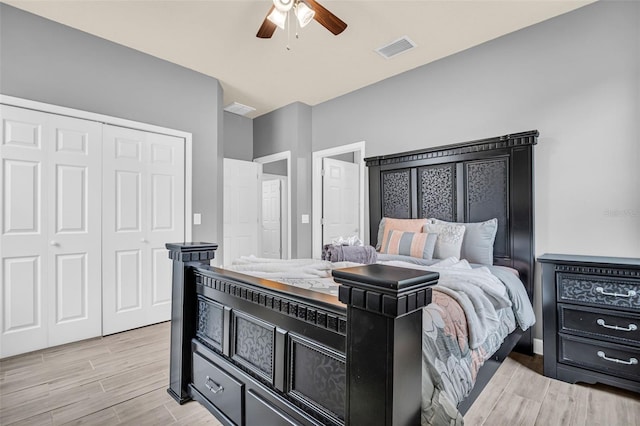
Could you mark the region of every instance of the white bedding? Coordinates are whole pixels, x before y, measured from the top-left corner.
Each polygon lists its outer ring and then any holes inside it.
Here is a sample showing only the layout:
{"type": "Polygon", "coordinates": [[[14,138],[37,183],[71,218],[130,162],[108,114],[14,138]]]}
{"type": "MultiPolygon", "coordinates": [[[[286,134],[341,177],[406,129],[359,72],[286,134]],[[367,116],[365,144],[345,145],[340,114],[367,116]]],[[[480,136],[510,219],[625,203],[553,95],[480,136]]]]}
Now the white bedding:
{"type": "MultiPolygon", "coordinates": [[[[394,266],[438,272],[440,277],[436,288],[454,298],[462,306],[467,319],[469,331],[469,344],[472,349],[476,348],[494,333],[500,322],[497,310],[513,306],[510,297],[512,292],[508,292],[508,287],[486,267],[472,268],[468,261],[449,258],[429,265],[420,265],[400,260],[382,260],[377,263],[394,266]]],[[[261,258],[254,256],[243,256],[234,261],[232,265],[225,267],[230,270],[299,287],[336,295],[339,287],[331,278],[331,270],[345,268],[360,265],[352,262],[332,262],[314,259],[301,259],[285,260],[261,258]]],[[[531,305],[518,300],[517,306],[522,312],[515,314],[524,331],[535,322],[531,305]]],[[[520,281],[514,276],[514,281],[520,281]]]]}

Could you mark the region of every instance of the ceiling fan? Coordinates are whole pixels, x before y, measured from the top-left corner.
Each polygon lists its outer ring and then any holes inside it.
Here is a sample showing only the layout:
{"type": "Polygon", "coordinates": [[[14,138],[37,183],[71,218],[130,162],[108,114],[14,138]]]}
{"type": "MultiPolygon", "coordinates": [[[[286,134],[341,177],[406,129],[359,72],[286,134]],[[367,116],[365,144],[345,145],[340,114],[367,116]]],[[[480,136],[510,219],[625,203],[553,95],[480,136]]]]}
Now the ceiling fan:
{"type": "Polygon", "coordinates": [[[335,35],[342,33],[348,25],[324,7],[314,0],[273,0],[273,4],[267,14],[256,36],[259,38],[271,38],[278,26],[284,30],[289,11],[293,11],[301,27],[306,26],[313,18],[335,35]]]}

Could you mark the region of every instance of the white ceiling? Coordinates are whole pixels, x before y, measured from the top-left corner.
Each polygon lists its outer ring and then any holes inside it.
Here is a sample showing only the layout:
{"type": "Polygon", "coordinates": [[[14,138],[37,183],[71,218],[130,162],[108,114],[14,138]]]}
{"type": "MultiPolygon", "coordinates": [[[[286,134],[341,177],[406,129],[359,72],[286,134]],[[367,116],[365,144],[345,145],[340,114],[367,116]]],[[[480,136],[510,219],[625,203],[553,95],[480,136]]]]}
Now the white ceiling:
{"type": "Polygon", "coordinates": [[[320,0],[321,4],[347,23],[349,27],[336,37],[315,21],[299,31],[300,39],[278,28],[272,39],[258,39],[255,35],[271,4],[271,0],[139,0],[135,1],[113,0],[8,0],[8,4],[217,78],[223,86],[225,106],[234,101],[257,108],[249,117],[255,117],[296,101],[314,105],[528,26],[567,12],[590,3],[595,0],[440,0],[404,1],[320,0]],[[407,35],[418,47],[388,60],[375,53],[375,49],[396,40],[407,35]]]}

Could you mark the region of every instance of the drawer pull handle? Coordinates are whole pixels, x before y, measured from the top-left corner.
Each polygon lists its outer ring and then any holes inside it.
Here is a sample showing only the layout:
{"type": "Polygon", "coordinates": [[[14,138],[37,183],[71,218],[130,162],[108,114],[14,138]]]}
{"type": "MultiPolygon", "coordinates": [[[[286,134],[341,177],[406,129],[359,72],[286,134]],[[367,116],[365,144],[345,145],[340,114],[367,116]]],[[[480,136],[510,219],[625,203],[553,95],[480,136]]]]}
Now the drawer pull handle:
{"type": "Polygon", "coordinates": [[[208,376],[206,376],[205,387],[215,394],[225,391],[222,385],[220,385],[214,381],[208,376]],[[214,386],[208,385],[210,381],[214,386]]]}
{"type": "Polygon", "coordinates": [[[616,325],[607,325],[604,319],[597,319],[597,324],[603,327],[620,331],[634,331],[638,329],[637,325],[632,323],[627,327],[620,327],[616,325]]]}
{"type": "Polygon", "coordinates": [[[598,287],[594,290],[598,293],[602,294],[602,295],[618,297],[626,297],[626,298],[635,296],[637,294],[635,290],[628,290],[626,294],[605,292],[603,287],[598,287]]]}
{"type": "Polygon", "coordinates": [[[612,362],[619,363],[619,364],[632,365],[638,364],[638,359],[634,358],[630,358],[630,360],[628,361],[612,358],[607,357],[605,353],[602,351],[598,351],[597,353],[598,357],[602,358],[605,360],[612,362]]]}

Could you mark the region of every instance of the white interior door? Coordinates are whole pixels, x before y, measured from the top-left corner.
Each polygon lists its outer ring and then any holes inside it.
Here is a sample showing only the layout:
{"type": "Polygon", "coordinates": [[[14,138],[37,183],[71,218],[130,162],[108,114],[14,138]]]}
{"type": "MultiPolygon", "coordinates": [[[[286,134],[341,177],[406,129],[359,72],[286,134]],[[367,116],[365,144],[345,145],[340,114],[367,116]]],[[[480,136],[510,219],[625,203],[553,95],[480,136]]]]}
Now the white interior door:
{"type": "Polygon", "coordinates": [[[171,262],[164,247],[165,242],[184,241],[184,140],[180,138],[106,125],[103,132],[103,197],[105,205],[103,219],[103,334],[109,334],[170,319],[171,301],[171,262]]]}
{"type": "Polygon", "coordinates": [[[280,259],[282,251],[281,239],[282,235],[281,212],[282,203],[281,196],[282,192],[281,183],[279,179],[262,180],[262,207],[261,211],[262,217],[262,245],[261,257],[280,259]]]}
{"type": "Polygon", "coordinates": [[[2,162],[1,178],[2,198],[2,234],[0,238],[0,275],[3,279],[0,293],[0,356],[4,357],[99,335],[101,330],[101,263],[100,230],[101,212],[100,187],[100,123],[2,105],[0,110],[2,138],[0,150],[2,162]]]}
{"type": "Polygon", "coordinates": [[[230,159],[224,159],[224,192],[223,199],[224,209],[223,216],[224,226],[223,231],[224,235],[223,256],[223,265],[230,265],[234,259],[244,255],[259,255],[259,206],[260,198],[258,192],[259,175],[261,171],[261,164],[252,162],[230,159]]]}
{"type": "Polygon", "coordinates": [[[357,235],[362,239],[361,232],[359,228],[359,168],[358,164],[327,158],[323,158],[323,203],[322,238],[323,244],[331,243],[332,240],[341,236],[346,237],[357,235]]]}

